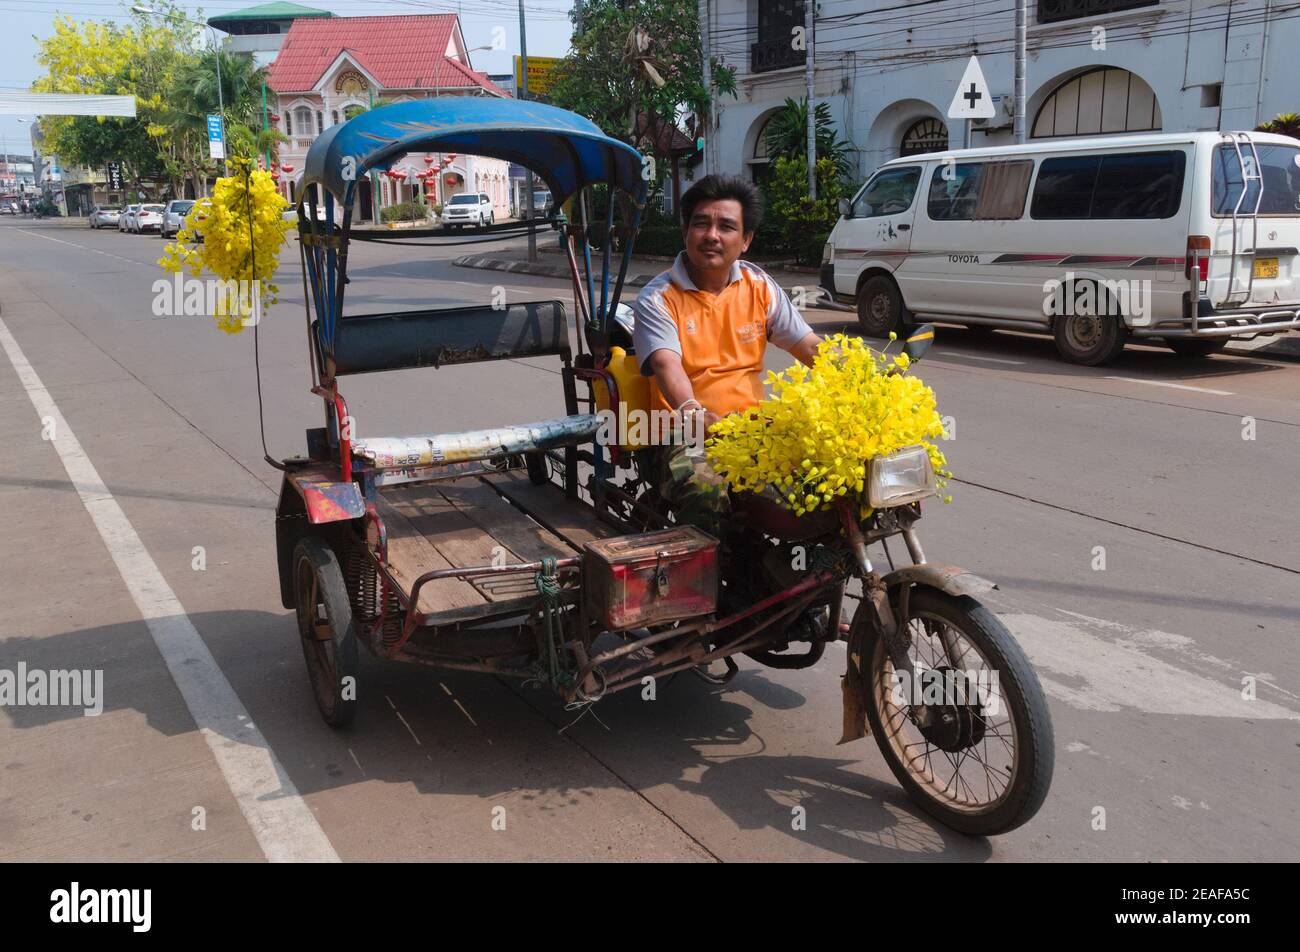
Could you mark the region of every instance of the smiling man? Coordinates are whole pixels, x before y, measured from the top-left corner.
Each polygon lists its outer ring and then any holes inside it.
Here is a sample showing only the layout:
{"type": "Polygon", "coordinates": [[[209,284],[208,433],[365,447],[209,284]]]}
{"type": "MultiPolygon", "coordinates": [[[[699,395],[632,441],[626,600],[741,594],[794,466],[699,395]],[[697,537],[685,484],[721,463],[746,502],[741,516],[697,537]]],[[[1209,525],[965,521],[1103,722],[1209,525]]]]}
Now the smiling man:
{"type": "MultiPolygon", "coordinates": [[[[740,258],[750,245],[763,211],[758,188],[734,176],[711,175],[700,180],[682,196],[684,250],[669,269],[646,285],[635,302],[634,344],[643,375],[651,376],[651,408],[676,412],[684,424],[702,422],[706,428],[727,414],[743,411],[763,400],[762,378],[765,352],[769,340],[810,366],[820,341],[776,282],[760,268],[740,258]]],[[[701,456],[692,456],[683,443],[656,449],[654,471],[660,494],[674,510],[679,521],[693,524],[721,538],[728,509],[724,483],[701,456]]]]}

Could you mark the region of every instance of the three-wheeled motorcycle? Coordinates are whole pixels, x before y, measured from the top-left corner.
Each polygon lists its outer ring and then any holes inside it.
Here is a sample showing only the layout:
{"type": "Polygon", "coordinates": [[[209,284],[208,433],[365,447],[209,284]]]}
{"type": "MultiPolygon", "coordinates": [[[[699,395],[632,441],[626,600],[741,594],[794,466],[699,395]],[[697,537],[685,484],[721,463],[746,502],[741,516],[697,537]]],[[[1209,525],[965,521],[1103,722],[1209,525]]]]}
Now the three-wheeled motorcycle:
{"type": "MultiPolygon", "coordinates": [[[[738,672],[737,654],[780,669],[810,667],[838,640],[846,650],[841,743],[873,734],[895,777],[924,810],[958,831],[986,835],[1008,831],[1031,818],[1046,797],[1053,766],[1053,729],[1035,672],[1003,624],[974,597],[994,586],[959,568],[927,561],[916,531],[923,498],[934,493],[934,475],[924,451],[907,450],[869,462],[870,517],[855,503],[801,518],[760,495],[732,494],[736,537],[729,546],[691,526],[677,525],[654,489],[648,448],[631,441],[620,423],[648,400],[619,304],[647,193],[641,154],[568,111],[527,101],[442,98],[388,105],[326,130],[309,151],[297,197],[313,393],[323,401],[324,425],[306,430],[307,455],[287,461],[275,520],[282,604],[294,609],[316,703],[326,723],[341,728],[355,717],[359,650],[388,659],[540,682],[575,706],[684,670],[721,684],[738,672]],[[504,159],[534,170],[554,195],[549,220],[487,226],[488,241],[543,227],[559,241],[572,278],[573,320],[560,300],[362,313],[345,312],[349,241],[446,239],[438,228],[383,232],[353,228],[360,181],[410,154],[455,153],[504,159]],[[469,431],[371,437],[349,414],[343,387],[352,375],[524,358],[555,362],[565,415],[469,431]],[[887,542],[900,537],[910,562],[895,569],[887,542]],[[879,572],[868,551],[878,544],[892,570],[879,572]],[[856,598],[849,623],[841,612],[856,598]]],[[[922,332],[907,347],[918,358],[933,332],[922,332]]]]}

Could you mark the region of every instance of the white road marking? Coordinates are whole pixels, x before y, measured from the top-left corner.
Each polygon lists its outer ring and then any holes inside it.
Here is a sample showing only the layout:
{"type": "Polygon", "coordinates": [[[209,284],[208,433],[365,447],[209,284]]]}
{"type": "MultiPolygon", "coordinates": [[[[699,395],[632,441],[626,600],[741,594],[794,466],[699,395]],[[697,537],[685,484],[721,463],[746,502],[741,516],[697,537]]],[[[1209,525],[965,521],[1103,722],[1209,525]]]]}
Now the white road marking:
{"type": "Polygon", "coordinates": [[[134,529],[94,467],[52,397],[1,319],[0,341],[39,417],[53,419],[55,427],[53,445],[72,483],[101,536],[193,718],[267,860],[274,862],[339,862],[338,855],[260,730],[253,721],[134,529]]]}
{"type": "Polygon", "coordinates": [[[954,356],[1003,364],[1020,366],[1025,365],[1025,361],[1014,360],[1010,359],[991,357],[983,355],[952,351],[946,352],[954,356]]]}
{"type": "Polygon", "coordinates": [[[1222,396],[1231,396],[1236,394],[1231,392],[1208,388],[1163,381],[1111,375],[1106,377],[1106,379],[1149,385],[1222,396]]]}
{"type": "Polygon", "coordinates": [[[1120,643],[1154,647],[1172,651],[1199,664],[1218,668],[1228,673],[1229,678],[1238,680],[1247,675],[1253,676],[1257,683],[1294,700],[1300,701],[1300,694],[1289,690],[1276,683],[1276,678],[1269,673],[1245,671],[1236,664],[1200,650],[1191,637],[1153,629],[1142,629],[1061,609],[1055,609],[1063,614],[1076,618],[1096,628],[1118,632],[1120,643]]]}
{"type": "Polygon", "coordinates": [[[423,745],[407,720],[403,717],[390,697],[384,695],[396,715],[415,741],[418,747],[423,745]]]}
{"type": "Polygon", "coordinates": [[[1255,719],[1300,720],[1300,713],[1262,699],[1246,700],[1235,681],[1220,682],[1180,668],[1142,650],[1135,641],[1105,636],[1100,627],[1072,624],[1025,613],[999,614],[1034,664],[1046,693],[1075,708],[1093,711],[1137,710],[1148,713],[1255,719]]]}

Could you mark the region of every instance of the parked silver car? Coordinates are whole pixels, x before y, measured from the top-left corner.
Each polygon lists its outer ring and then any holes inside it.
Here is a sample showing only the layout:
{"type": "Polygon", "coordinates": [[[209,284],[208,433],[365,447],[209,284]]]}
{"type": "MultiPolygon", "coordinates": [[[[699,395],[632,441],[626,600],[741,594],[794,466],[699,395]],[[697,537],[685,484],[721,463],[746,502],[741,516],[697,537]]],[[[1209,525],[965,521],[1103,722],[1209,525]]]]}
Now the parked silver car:
{"type": "Polygon", "coordinates": [[[121,210],[118,222],[118,228],[119,232],[128,232],[131,219],[141,206],[138,204],[128,204],[121,210]]]}
{"type": "Polygon", "coordinates": [[[159,235],[164,239],[174,236],[184,224],[184,219],[193,207],[195,201],[186,199],[178,199],[168,202],[162,214],[162,221],[159,235]]]}
{"type": "Polygon", "coordinates": [[[89,228],[96,229],[104,227],[118,227],[121,214],[121,207],[109,205],[95,205],[88,218],[89,228]]]}

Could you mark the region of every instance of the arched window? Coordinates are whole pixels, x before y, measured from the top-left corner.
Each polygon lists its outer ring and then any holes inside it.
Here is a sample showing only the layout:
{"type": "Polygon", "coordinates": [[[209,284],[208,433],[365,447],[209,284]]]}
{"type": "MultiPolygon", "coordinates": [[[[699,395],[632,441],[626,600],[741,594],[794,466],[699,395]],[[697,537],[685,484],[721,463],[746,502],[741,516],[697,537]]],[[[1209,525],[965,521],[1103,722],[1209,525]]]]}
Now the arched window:
{"type": "Polygon", "coordinates": [[[293,135],[292,118],[292,114],[287,111],[284,118],[285,120],[285,135],[293,135]]]}
{"type": "Polygon", "coordinates": [[[1075,76],[1060,84],[1043,102],[1033,123],[1032,138],[1079,136],[1160,130],[1162,123],[1160,108],[1151,87],[1138,76],[1120,68],[1100,67],[1075,76]]]}
{"type": "Polygon", "coordinates": [[[763,182],[770,174],[771,160],[768,148],[767,137],[768,126],[771,120],[770,114],[763,122],[758,131],[754,143],[752,155],[746,162],[749,168],[751,180],[757,184],[763,182]]]}
{"type": "Polygon", "coordinates": [[[316,113],[316,126],[318,135],[322,133],[324,128],[323,116],[323,112],[318,110],[316,113]]]}
{"type": "Polygon", "coordinates": [[[947,126],[942,120],[935,118],[925,118],[914,123],[905,131],[900,144],[900,156],[904,157],[947,150],[949,141],[947,126]]]}
{"type": "Polygon", "coordinates": [[[331,111],[331,116],[332,122],[330,124],[335,125],[339,124],[339,114],[337,109],[331,111]]]}
{"type": "Polygon", "coordinates": [[[300,106],[293,111],[294,122],[298,129],[298,135],[303,136],[310,136],[313,121],[311,111],[305,106],[300,106]]]}

